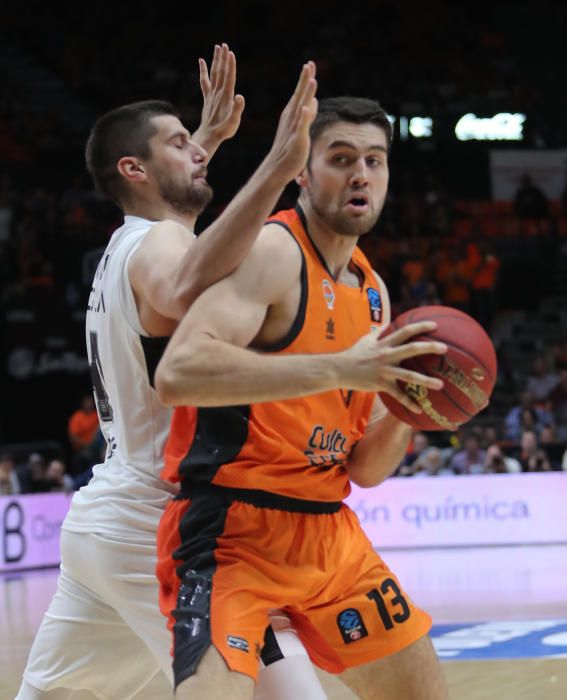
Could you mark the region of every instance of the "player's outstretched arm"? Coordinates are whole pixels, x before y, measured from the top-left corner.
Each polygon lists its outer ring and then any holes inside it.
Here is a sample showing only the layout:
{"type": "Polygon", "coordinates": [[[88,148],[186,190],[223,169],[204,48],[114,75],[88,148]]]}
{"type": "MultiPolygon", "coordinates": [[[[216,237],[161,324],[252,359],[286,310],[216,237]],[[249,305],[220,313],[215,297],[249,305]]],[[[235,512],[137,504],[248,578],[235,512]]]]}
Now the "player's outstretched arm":
{"type": "Polygon", "coordinates": [[[129,270],[130,281],[136,293],[161,315],[174,320],[180,320],[194,300],[208,287],[232,272],[247,254],[285,187],[303,169],[309,150],[309,128],[316,114],[317,104],[315,93],[317,88],[314,63],[310,62],[304,65],[293,95],[282,113],[272,148],[249,181],[212,225],[207,228],[191,246],[180,232],[180,225],[174,222],[163,222],[155,226],[144,239],[130,261],[129,270]],[[164,251],[165,236],[170,244],[168,249],[164,251]]]}
{"type": "Polygon", "coordinates": [[[233,137],[239,128],[245,104],[244,97],[240,94],[235,94],[236,74],[236,57],[225,42],[221,45],[215,45],[210,74],[205,60],[200,57],[199,62],[200,85],[203,97],[203,106],[200,125],[192,136],[192,140],[202,146],[207,152],[207,162],[209,162],[222,142],[233,137]]]}

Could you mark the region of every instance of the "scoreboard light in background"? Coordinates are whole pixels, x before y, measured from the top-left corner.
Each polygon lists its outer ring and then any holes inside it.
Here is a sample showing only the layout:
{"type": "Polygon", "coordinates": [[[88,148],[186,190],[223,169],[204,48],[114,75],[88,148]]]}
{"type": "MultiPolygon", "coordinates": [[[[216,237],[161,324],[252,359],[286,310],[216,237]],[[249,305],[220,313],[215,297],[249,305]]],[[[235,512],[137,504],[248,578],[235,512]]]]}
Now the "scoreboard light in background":
{"type": "Polygon", "coordinates": [[[400,119],[400,136],[403,140],[407,140],[411,136],[418,139],[431,137],[433,130],[433,118],[417,116],[411,117],[402,116],[400,119]]]}
{"type": "MultiPolygon", "coordinates": [[[[399,119],[399,131],[401,140],[407,140],[411,137],[418,139],[431,138],[433,134],[433,119],[430,117],[416,116],[410,117],[402,115],[399,119]]],[[[394,127],[397,118],[391,115],[387,115],[390,122],[394,127]]]]}
{"type": "Polygon", "coordinates": [[[484,118],[477,117],[474,113],[468,113],[459,119],[455,127],[455,135],[459,141],[478,140],[476,141],[493,140],[520,141],[524,139],[523,129],[524,123],[527,117],[522,113],[498,113],[492,117],[484,118]]]}
{"type": "MultiPolygon", "coordinates": [[[[479,117],[473,113],[468,113],[459,118],[454,129],[455,136],[460,141],[522,141],[524,137],[524,124],[527,118],[527,114],[502,112],[490,117],[479,117]]],[[[399,135],[401,140],[406,141],[412,139],[425,140],[433,137],[434,122],[431,117],[423,116],[409,116],[403,115],[399,117],[387,115],[393,129],[397,121],[399,122],[399,135]]]]}

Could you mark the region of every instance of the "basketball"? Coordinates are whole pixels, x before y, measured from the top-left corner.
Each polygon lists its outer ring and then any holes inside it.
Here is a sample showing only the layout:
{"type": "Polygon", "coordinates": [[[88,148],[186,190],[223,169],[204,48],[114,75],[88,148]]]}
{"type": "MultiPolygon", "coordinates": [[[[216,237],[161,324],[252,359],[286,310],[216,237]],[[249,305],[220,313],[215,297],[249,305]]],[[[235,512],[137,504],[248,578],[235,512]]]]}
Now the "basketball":
{"type": "Polygon", "coordinates": [[[449,347],[446,355],[424,355],[404,360],[401,364],[404,368],[445,380],[443,390],[435,391],[407,383],[399,382],[405,392],[419,404],[422,410],[422,414],[414,414],[388,394],[380,392],[380,397],[391,413],[417,430],[434,431],[446,430],[453,431],[468,421],[487,406],[496,380],[497,372],[496,354],[490,338],[478,322],[465,313],[451,307],[439,306],[424,306],[404,312],[393,321],[382,337],[386,337],[394,331],[408,324],[423,321],[435,321],[438,327],[435,331],[415,336],[409,341],[428,340],[441,341],[449,347]]]}

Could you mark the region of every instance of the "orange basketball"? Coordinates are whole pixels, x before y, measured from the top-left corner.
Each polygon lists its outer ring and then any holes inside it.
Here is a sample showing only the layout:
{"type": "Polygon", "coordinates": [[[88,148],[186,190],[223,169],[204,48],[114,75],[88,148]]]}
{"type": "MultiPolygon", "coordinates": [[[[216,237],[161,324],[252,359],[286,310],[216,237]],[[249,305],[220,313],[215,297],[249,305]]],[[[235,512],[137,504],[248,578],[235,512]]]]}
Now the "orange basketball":
{"type": "Polygon", "coordinates": [[[432,431],[455,430],[485,408],[488,404],[497,377],[497,362],[495,350],[490,338],[477,321],[461,311],[446,306],[426,306],[410,310],[397,317],[384,333],[383,338],[407,324],[428,320],[437,322],[437,330],[413,337],[409,342],[420,340],[432,340],[444,342],[448,347],[447,355],[424,355],[405,360],[400,364],[405,368],[445,380],[443,390],[437,391],[402,382],[398,382],[406,393],[414,398],[422,409],[422,414],[414,414],[388,394],[380,393],[381,398],[390,412],[416,429],[432,431]]]}

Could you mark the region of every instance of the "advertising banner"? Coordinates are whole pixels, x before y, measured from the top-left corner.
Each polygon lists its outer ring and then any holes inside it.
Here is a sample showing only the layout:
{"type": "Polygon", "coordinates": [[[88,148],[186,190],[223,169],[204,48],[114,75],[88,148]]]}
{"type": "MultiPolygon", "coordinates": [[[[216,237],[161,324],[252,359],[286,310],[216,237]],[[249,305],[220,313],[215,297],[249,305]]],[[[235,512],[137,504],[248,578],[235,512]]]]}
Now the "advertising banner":
{"type": "Polygon", "coordinates": [[[60,553],[59,544],[61,524],[69,508],[70,495],[57,493],[0,497],[0,572],[28,569],[58,565],[60,561],[60,553]]]}
{"type": "MultiPolygon", "coordinates": [[[[507,545],[567,542],[567,519],[563,516],[567,497],[567,472],[416,478],[391,478],[376,488],[362,489],[355,486],[346,502],[356,512],[369,539],[379,551],[388,548],[451,547],[486,545],[507,545]]],[[[0,497],[0,573],[4,572],[59,565],[59,544],[61,525],[70,505],[70,495],[56,493],[48,494],[0,497]]]]}
{"type": "Polygon", "coordinates": [[[564,514],[567,495],[567,473],[563,472],[544,473],[408,478],[392,478],[373,489],[361,489],[353,485],[353,491],[346,503],[356,512],[367,535],[378,550],[386,548],[522,544],[567,542],[567,519],[564,514]]]}

